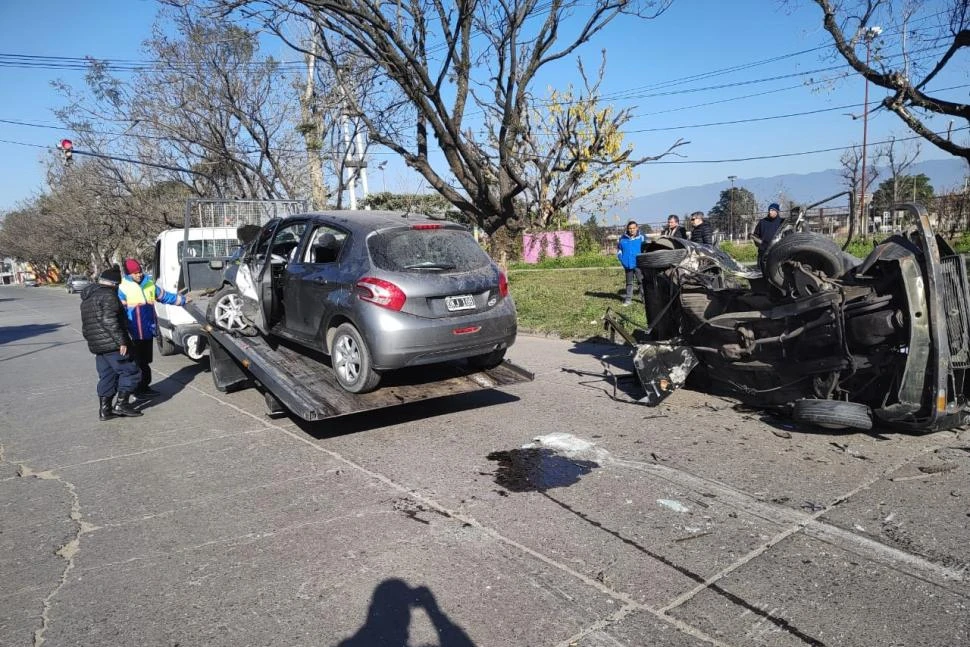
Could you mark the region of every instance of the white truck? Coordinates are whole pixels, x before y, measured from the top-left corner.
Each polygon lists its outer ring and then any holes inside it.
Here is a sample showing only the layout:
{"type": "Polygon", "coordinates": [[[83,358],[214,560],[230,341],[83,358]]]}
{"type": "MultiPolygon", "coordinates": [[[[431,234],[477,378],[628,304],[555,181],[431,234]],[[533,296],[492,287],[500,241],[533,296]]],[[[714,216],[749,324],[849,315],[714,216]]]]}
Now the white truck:
{"type": "MultiPolygon", "coordinates": [[[[303,200],[189,200],[186,206],[184,227],[162,231],[155,241],[153,273],[156,284],[170,293],[196,291],[220,286],[221,272],[211,269],[208,263],[212,260],[225,259],[233,253],[242,241],[238,237],[240,227],[248,226],[257,228],[271,218],[306,211],[307,205],[303,200]]],[[[156,303],[157,327],[156,341],[159,353],[164,356],[182,352],[197,361],[208,353],[206,334],[198,320],[182,307],[156,303]]]]}

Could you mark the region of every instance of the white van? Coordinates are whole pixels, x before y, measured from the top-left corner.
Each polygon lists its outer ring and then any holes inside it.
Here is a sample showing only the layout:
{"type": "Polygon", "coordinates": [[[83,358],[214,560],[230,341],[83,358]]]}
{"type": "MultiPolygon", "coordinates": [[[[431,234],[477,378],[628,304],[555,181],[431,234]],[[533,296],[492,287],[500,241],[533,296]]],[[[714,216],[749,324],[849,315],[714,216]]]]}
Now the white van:
{"type": "MultiPolygon", "coordinates": [[[[239,244],[236,227],[196,227],[188,229],[172,229],[161,232],[156,239],[153,272],[155,283],[167,292],[174,293],[187,289],[194,291],[220,286],[222,273],[209,268],[209,260],[227,258],[235,251],[239,244]]],[[[207,354],[205,334],[201,326],[183,307],[156,303],[157,330],[156,341],[160,355],[172,355],[181,351],[194,360],[200,359],[207,354]]]]}

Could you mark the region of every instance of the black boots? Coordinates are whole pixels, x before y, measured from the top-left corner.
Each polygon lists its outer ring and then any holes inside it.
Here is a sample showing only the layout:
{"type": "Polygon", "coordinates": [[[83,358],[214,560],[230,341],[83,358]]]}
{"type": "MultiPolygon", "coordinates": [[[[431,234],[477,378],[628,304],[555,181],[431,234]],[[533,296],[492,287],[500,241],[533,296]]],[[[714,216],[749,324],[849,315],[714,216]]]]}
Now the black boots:
{"type": "Polygon", "coordinates": [[[105,397],[99,397],[100,402],[99,415],[99,419],[103,421],[112,419],[116,417],[113,411],[113,396],[109,396],[105,397]]]}
{"type": "Polygon", "coordinates": [[[143,413],[132,407],[129,401],[131,394],[129,393],[122,393],[118,392],[118,397],[113,409],[113,413],[116,415],[130,417],[138,417],[143,415],[143,413]]]}

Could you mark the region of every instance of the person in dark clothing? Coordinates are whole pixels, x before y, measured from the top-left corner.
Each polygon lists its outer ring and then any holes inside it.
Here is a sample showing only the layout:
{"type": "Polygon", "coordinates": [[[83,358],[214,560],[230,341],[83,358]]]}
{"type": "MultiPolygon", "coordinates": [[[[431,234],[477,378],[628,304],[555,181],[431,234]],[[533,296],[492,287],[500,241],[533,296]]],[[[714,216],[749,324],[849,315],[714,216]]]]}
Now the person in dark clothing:
{"type": "Polygon", "coordinates": [[[692,228],[690,236],[690,241],[709,245],[713,245],[713,229],[710,224],[704,221],[704,216],[703,212],[698,211],[691,214],[691,222],[692,228]]]}
{"type": "Polygon", "coordinates": [[[81,293],[81,305],[82,333],[90,351],[96,356],[96,366],[99,377],[97,388],[99,399],[99,420],[107,420],[117,416],[137,417],[144,414],[130,406],[130,398],[141,380],[141,371],[128,353],[130,342],[125,314],[117,297],[117,288],[121,278],[120,268],[114,267],[103,271],[98,281],[83,289],[81,293]],[[117,403],[111,404],[117,393],[117,403]]]}
{"type": "Polygon", "coordinates": [[[668,218],[667,223],[667,227],[661,231],[660,237],[688,239],[686,229],[682,226],[680,224],[678,215],[672,214],[668,218]]]}
{"type": "Polygon", "coordinates": [[[758,266],[763,268],[763,262],[765,253],[771,242],[777,234],[784,222],[783,218],[779,217],[780,209],[778,203],[770,203],[767,216],[758,222],[752,234],[752,238],[758,247],[758,266]]]}

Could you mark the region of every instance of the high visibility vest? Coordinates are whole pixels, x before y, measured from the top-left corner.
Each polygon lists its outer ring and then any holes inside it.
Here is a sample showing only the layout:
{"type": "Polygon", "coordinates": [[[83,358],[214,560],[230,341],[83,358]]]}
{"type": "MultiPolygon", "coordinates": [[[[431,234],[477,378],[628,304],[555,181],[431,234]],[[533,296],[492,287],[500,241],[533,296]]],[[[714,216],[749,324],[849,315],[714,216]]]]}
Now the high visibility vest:
{"type": "Polygon", "coordinates": [[[155,304],[156,287],[152,279],[148,279],[142,286],[131,280],[125,280],[121,282],[119,289],[129,308],[142,304],[155,304]]]}

